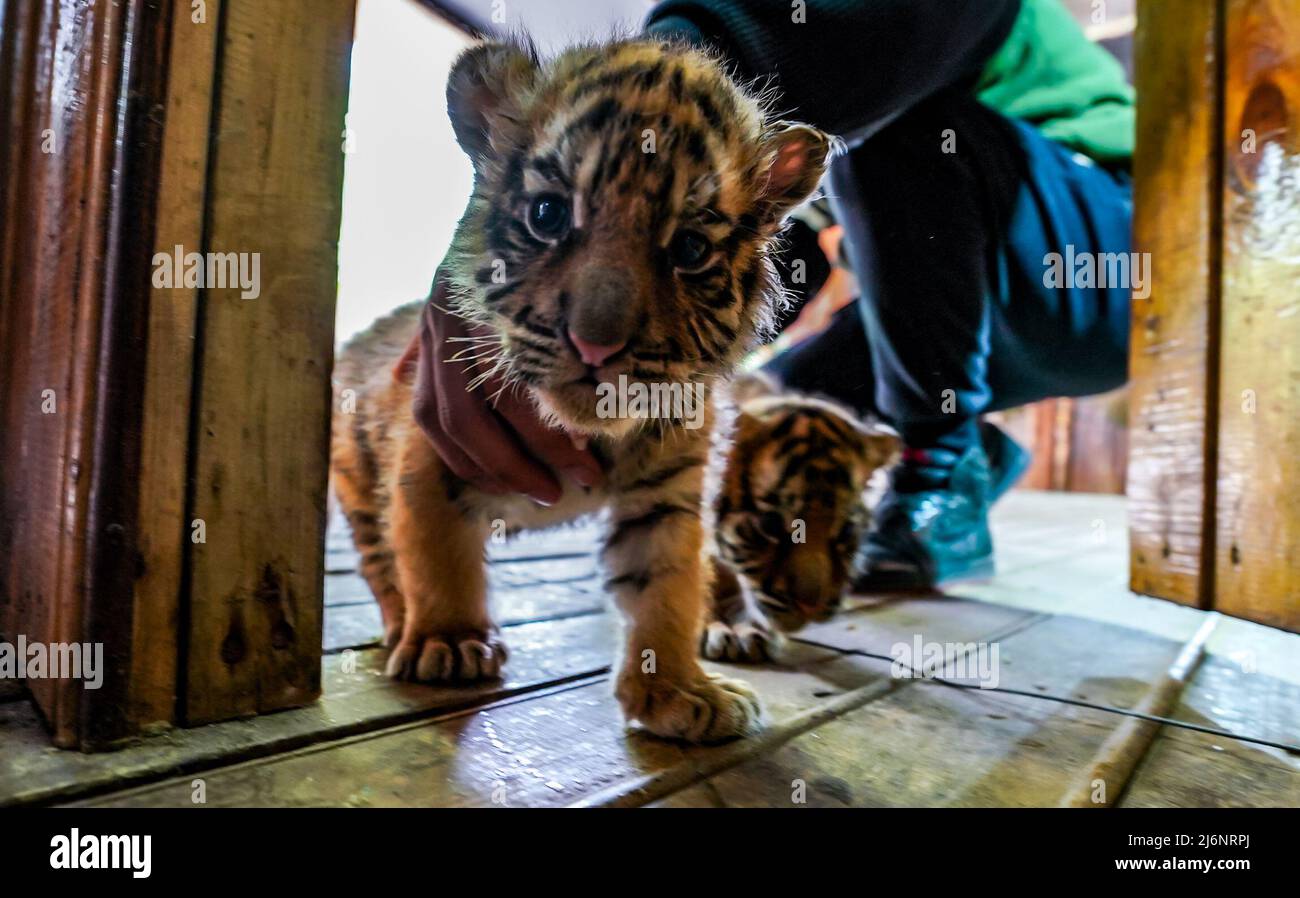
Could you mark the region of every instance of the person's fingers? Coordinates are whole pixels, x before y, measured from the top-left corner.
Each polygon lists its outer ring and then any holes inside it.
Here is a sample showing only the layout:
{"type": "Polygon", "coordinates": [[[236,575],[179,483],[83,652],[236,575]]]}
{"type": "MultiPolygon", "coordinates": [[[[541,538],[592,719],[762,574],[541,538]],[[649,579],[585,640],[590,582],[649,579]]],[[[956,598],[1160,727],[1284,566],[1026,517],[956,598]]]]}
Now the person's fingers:
{"type": "MultiPolygon", "coordinates": [[[[421,321],[415,377],[413,409],[417,422],[455,475],[491,492],[520,492],[547,506],[559,500],[563,488],[552,470],[563,472],[582,485],[596,485],[604,476],[593,456],[575,446],[566,433],[545,427],[532,406],[512,397],[501,410],[491,407],[488,396],[505,396],[499,381],[490,380],[472,391],[469,387],[474,375],[470,358],[480,353],[462,351],[475,345],[465,339],[477,335],[468,324],[446,308],[446,286],[440,279],[421,321]]],[[[408,348],[397,371],[410,364],[412,349],[408,348]]]]}
{"type": "Polygon", "coordinates": [[[469,390],[471,376],[464,361],[451,360],[463,343],[449,342],[451,338],[468,335],[468,329],[454,316],[439,311],[431,305],[425,317],[429,324],[422,329],[421,367],[418,382],[424,385],[424,392],[416,391],[424,401],[423,415],[437,419],[423,426],[426,431],[445,435],[469,464],[510,491],[522,493],[543,504],[554,504],[563,492],[559,483],[544,466],[531,457],[490,407],[484,389],[469,390]]]}
{"type": "Polygon", "coordinates": [[[566,474],[581,486],[592,487],[602,485],[605,473],[593,454],[586,450],[586,438],[576,438],[561,429],[549,427],[540,419],[533,404],[513,390],[505,390],[496,401],[496,410],[507,422],[532,453],[554,471],[566,474]]]}
{"type": "Polygon", "coordinates": [[[399,377],[413,368],[415,376],[413,392],[412,413],[417,423],[446,465],[458,477],[489,493],[502,494],[510,492],[500,481],[483,470],[466,455],[442,427],[437,410],[437,393],[433,370],[435,364],[434,339],[429,314],[424,314],[419,331],[393,373],[399,377]]]}
{"type": "MultiPolygon", "coordinates": [[[[501,495],[513,492],[509,488],[483,470],[461,450],[459,446],[436,423],[431,427],[421,427],[446,466],[459,478],[486,492],[501,495]]],[[[425,412],[425,417],[436,422],[438,417],[436,412],[425,412]]]]}
{"type": "Polygon", "coordinates": [[[486,398],[477,391],[467,392],[454,380],[449,383],[441,378],[438,382],[438,414],[441,427],[456,443],[464,454],[483,471],[488,472],[511,491],[522,493],[545,506],[558,501],[562,493],[561,485],[546,468],[528,455],[517,440],[486,402],[486,398]]]}

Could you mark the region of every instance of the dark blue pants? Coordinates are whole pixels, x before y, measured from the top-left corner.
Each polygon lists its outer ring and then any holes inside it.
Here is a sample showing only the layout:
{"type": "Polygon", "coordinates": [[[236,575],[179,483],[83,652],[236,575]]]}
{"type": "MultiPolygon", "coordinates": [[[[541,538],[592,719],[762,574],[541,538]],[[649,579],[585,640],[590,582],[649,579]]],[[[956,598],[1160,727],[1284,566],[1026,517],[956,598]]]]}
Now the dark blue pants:
{"type": "Polygon", "coordinates": [[[1127,286],[1044,286],[1048,254],[1130,253],[1130,180],[1044,138],[1033,126],[998,115],[963,90],[949,90],[918,104],[833,163],[828,190],[837,219],[845,228],[844,250],[863,290],[859,302],[839,314],[828,330],[773,360],[767,368],[789,386],[830,396],[895,426],[909,446],[962,449],[974,439],[977,415],[1050,397],[1087,395],[1112,389],[1126,382],[1130,292],[1127,286]]]}

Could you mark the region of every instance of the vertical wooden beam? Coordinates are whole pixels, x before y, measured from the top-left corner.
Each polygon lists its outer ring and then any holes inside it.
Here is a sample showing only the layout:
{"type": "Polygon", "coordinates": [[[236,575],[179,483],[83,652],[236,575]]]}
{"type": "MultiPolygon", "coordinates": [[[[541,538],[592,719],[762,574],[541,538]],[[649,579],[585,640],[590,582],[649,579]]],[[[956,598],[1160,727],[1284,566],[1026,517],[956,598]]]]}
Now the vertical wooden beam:
{"type": "Polygon", "coordinates": [[[1139,4],[1136,44],[1137,142],[1134,163],[1134,250],[1150,254],[1152,287],[1148,299],[1134,299],[1130,371],[1130,456],[1128,480],[1132,589],[1191,605],[1208,608],[1213,581],[1215,415],[1217,411],[1217,344],[1221,138],[1222,9],[1220,0],[1186,3],[1146,0],[1139,4]]]}
{"type": "Polygon", "coordinates": [[[1225,112],[1222,135],[1224,149],[1221,401],[1219,412],[1216,607],[1226,613],[1293,630],[1300,630],[1300,405],[1300,0],[1230,0],[1227,7],[1225,112]]]}
{"type": "Polygon", "coordinates": [[[184,700],[185,722],[198,723],[301,705],[319,695],[325,514],[337,244],[343,164],[341,142],[347,95],[353,0],[269,4],[255,0],[224,0],[221,13],[219,90],[215,100],[204,251],[259,255],[260,294],[244,299],[239,288],[205,288],[200,299],[192,453],[194,476],[189,517],[203,522],[207,542],[189,545],[188,646],[184,700]]]}
{"type": "MultiPolygon", "coordinates": [[[[132,658],[130,712],[136,727],[172,722],[176,712],[179,673],[182,565],[190,533],[186,512],[187,468],[198,288],[182,284],[152,291],[148,311],[140,469],[140,573],[135,585],[134,643],[150,645],[153,650],[135,652],[132,658]]],[[[172,255],[177,245],[193,250],[202,246],[212,99],[215,81],[220,0],[208,0],[200,13],[188,0],[168,0],[173,10],[160,165],[157,218],[152,252],[172,255]]]]}

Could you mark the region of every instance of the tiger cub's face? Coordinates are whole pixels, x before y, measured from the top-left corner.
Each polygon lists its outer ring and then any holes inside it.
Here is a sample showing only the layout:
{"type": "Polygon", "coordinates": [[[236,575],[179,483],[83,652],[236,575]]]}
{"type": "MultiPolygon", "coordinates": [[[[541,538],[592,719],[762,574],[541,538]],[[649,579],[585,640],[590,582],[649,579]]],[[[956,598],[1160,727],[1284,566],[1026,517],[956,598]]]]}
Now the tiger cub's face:
{"type": "Polygon", "coordinates": [[[898,453],[897,436],[864,426],[845,411],[828,402],[792,394],[766,393],[743,400],[718,502],[717,544],[720,560],[734,570],[768,616],[784,631],[795,631],[810,621],[824,620],[835,612],[847,587],[859,536],[869,519],[862,495],[873,472],[891,462],[898,453]]]}
{"type": "Polygon", "coordinates": [[[830,141],[814,128],[769,120],[761,99],[737,86],[714,59],[698,50],[653,41],[629,41],[573,49],[546,63],[514,45],[486,44],[467,50],[453,69],[448,88],[449,111],[460,143],[474,162],[476,187],[447,261],[459,313],[490,328],[489,356],[507,382],[529,386],[543,411],[575,432],[620,433],[632,424],[598,415],[599,383],[698,384],[731,367],[766,326],[778,283],[767,250],[786,213],[813,192],[824,170],[830,141]]]}

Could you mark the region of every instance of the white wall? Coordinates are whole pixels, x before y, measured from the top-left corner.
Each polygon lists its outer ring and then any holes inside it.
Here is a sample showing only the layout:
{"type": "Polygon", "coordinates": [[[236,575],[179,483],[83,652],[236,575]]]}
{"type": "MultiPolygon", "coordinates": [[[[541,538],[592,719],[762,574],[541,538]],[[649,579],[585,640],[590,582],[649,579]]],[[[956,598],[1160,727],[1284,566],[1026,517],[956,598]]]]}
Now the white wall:
{"type": "Polygon", "coordinates": [[[395,306],[426,295],[472,188],[471,166],[455,140],[445,109],[445,85],[450,64],[468,40],[462,33],[411,0],[358,0],[347,124],[351,147],[345,158],[336,338],[340,343],[395,306]]]}

